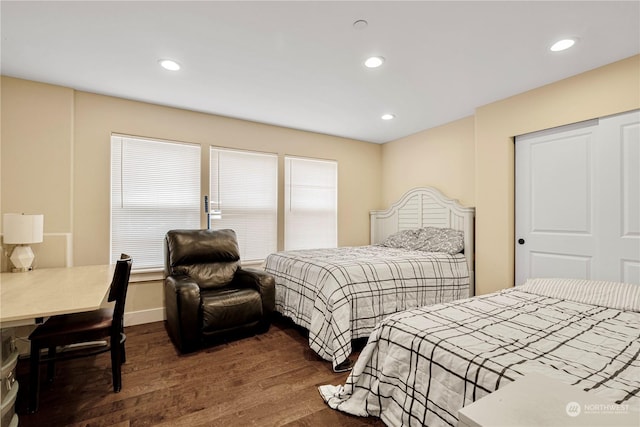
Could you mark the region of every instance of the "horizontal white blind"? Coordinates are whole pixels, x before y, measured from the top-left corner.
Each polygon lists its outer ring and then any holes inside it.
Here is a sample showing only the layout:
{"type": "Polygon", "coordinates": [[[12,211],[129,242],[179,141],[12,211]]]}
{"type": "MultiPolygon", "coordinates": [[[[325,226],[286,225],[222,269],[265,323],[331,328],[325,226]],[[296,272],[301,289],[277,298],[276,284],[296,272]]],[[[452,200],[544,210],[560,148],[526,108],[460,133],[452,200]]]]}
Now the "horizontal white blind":
{"type": "Polygon", "coordinates": [[[135,269],[145,269],[162,267],[164,263],[164,237],[169,229],[200,229],[200,146],[196,145],[134,138],[112,135],[111,143],[111,262],[115,263],[122,253],[126,253],[132,257],[135,269]]]}
{"type": "Polygon", "coordinates": [[[337,247],[337,162],[333,161],[316,160],[291,157],[285,157],[285,250],[337,247]]]}
{"type": "Polygon", "coordinates": [[[278,160],[277,155],[261,153],[210,148],[210,189],[211,229],[233,229],[237,235],[241,258],[244,262],[262,260],[269,254],[277,250],[277,176],[278,160]]]}

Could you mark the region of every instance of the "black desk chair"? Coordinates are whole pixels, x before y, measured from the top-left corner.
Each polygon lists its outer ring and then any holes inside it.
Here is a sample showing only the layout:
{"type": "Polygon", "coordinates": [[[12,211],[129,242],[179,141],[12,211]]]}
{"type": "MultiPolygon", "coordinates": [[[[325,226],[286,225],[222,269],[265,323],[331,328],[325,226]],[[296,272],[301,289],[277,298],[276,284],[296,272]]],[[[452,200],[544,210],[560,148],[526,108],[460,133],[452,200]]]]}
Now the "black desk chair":
{"type": "Polygon", "coordinates": [[[108,298],[109,303],[115,301],[115,306],[111,308],[103,308],[90,312],[76,313],[52,316],[33,331],[29,337],[31,342],[30,361],[30,371],[28,401],[28,411],[32,413],[38,411],[40,362],[47,361],[47,377],[49,381],[53,381],[55,366],[55,360],[89,356],[110,351],[114,392],[119,392],[121,388],[121,365],[126,360],[124,343],[126,339],[124,332],[123,318],[126,296],[132,263],[131,257],[122,253],[121,259],[117,262],[108,298]],[[78,350],[74,352],[56,354],[56,347],[102,340],[109,338],[109,346],[102,346],[98,349],[78,350]],[[46,357],[42,361],[40,356],[41,349],[49,349],[46,357]]]}

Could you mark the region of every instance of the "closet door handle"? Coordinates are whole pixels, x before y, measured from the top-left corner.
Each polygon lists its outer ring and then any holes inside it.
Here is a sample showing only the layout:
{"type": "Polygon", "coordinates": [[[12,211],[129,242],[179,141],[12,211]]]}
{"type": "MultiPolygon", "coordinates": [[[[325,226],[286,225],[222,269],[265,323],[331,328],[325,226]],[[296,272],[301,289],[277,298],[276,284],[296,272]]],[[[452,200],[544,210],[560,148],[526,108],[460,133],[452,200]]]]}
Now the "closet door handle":
{"type": "Polygon", "coordinates": [[[521,238],[519,239],[518,240],[518,244],[523,245],[525,242],[525,240],[521,238]]]}

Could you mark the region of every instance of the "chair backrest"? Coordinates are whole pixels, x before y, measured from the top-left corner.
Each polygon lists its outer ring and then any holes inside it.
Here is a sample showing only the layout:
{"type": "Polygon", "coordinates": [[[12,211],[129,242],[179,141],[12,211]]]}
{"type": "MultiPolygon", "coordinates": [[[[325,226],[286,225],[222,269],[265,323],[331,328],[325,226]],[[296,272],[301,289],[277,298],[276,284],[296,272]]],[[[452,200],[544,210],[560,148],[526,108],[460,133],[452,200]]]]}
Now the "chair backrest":
{"type": "Polygon", "coordinates": [[[121,258],[117,261],[112,281],[110,286],[110,290],[108,298],[109,302],[115,301],[114,313],[112,323],[115,331],[121,330],[123,326],[123,319],[126,297],[132,265],[132,261],[131,257],[125,254],[121,254],[121,258]]]}
{"type": "Polygon", "coordinates": [[[231,282],[240,264],[239,248],[234,230],[228,229],[221,230],[172,230],[167,233],[165,239],[165,277],[170,275],[174,276],[183,275],[190,276],[202,289],[223,287],[231,282]]]}

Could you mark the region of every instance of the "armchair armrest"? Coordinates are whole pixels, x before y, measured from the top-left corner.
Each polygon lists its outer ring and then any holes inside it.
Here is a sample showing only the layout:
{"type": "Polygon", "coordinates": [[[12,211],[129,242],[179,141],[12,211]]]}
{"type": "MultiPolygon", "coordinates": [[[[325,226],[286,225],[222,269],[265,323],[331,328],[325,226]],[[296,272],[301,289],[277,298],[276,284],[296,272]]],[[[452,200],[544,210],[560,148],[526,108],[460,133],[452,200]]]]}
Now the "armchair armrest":
{"type": "Polygon", "coordinates": [[[239,268],[236,272],[234,279],[234,282],[243,287],[252,287],[260,292],[262,299],[263,314],[267,317],[271,315],[275,309],[275,280],[273,276],[261,270],[250,268],[239,268]]]}
{"type": "Polygon", "coordinates": [[[200,324],[199,320],[200,312],[200,289],[197,283],[187,276],[173,276],[169,275],[164,280],[165,304],[166,310],[167,328],[169,335],[182,354],[196,350],[199,346],[199,336],[200,324]]]}

